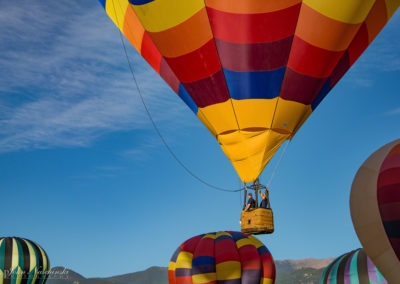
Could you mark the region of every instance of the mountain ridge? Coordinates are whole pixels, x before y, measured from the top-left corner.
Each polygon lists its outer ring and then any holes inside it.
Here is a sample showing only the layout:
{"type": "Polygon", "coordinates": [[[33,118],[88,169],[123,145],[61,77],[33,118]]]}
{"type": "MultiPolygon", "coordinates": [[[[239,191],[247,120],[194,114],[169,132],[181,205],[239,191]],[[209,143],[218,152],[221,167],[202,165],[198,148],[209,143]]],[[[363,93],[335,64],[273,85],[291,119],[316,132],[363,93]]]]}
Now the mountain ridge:
{"type": "MultiPolygon", "coordinates": [[[[145,270],[108,277],[100,278],[87,278],[80,274],[72,270],[62,267],[54,267],[51,271],[51,276],[47,282],[47,284],[168,284],[168,268],[166,267],[152,266],[145,270]],[[56,275],[60,277],[51,277],[56,275]]],[[[310,283],[308,284],[318,283],[321,274],[323,270],[334,258],[319,259],[311,258],[306,259],[292,260],[276,260],[275,262],[277,270],[277,279],[276,284],[281,284],[310,283]]]]}

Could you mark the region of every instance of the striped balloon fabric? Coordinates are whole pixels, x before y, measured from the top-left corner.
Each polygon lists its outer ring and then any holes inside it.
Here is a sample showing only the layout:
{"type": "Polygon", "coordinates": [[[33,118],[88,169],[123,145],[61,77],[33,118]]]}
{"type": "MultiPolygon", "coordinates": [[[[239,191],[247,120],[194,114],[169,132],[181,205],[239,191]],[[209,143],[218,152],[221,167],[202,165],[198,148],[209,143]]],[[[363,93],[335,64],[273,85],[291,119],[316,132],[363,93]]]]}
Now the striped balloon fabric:
{"type": "Polygon", "coordinates": [[[5,238],[0,238],[0,284],[41,284],[45,283],[48,276],[48,272],[50,269],[50,263],[46,252],[38,245],[30,240],[13,237],[7,237],[5,238]]]}
{"type": "Polygon", "coordinates": [[[367,255],[363,249],[358,249],[348,253],[344,254],[336,259],[324,270],[320,283],[324,284],[387,284],[388,283],[381,274],[367,255]]]}
{"type": "Polygon", "coordinates": [[[379,209],[385,231],[393,249],[399,260],[400,260],[400,142],[398,145],[394,146],[385,158],[380,169],[378,180],[378,185],[377,192],[379,209]]]}
{"type": "Polygon", "coordinates": [[[370,156],[362,165],[355,176],[351,191],[350,202],[351,213],[353,224],[359,239],[367,254],[372,260],[379,270],[390,283],[400,283],[400,140],[396,140],[382,147],[370,156]]]}
{"type": "Polygon", "coordinates": [[[304,122],[375,38],[400,5],[398,0],[224,0],[99,0],[112,20],[136,49],[200,119],[217,140],[237,171],[243,182],[250,182],[256,179],[279,147],[286,139],[291,139],[304,122]]]}
{"type": "Polygon", "coordinates": [[[197,236],[190,239],[183,243],[176,251],[171,259],[168,270],[169,284],[215,284],[219,283],[228,284],[271,284],[275,282],[275,265],[271,254],[265,246],[255,237],[238,232],[217,232],[197,236]]]}

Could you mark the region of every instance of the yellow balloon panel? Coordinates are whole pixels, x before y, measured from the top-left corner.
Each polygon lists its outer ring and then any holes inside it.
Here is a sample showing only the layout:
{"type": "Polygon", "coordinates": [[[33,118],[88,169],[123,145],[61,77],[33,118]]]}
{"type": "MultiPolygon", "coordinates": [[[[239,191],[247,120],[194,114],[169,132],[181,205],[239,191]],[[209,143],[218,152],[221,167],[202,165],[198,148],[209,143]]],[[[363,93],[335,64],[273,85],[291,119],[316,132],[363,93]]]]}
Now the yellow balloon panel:
{"type": "Polygon", "coordinates": [[[182,23],[191,17],[199,11],[205,7],[204,0],[158,0],[142,5],[132,5],[137,15],[141,21],[146,30],[150,32],[157,32],[165,30],[178,25],[182,23]]]}
{"type": "Polygon", "coordinates": [[[204,108],[199,108],[198,115],[199,119],[210,129],[214,136],[216,136],[222,133],[234,131],[238,130],[238,125],[235,117],[235,113],[233,109],[231,100],[221,103],[208,106],[204,108]]]}
{"type": "Polygon", "coordinates": [[[259,99],[237,100],[232,100],[233,105],[239,126],[240,129],[257,128],[264,128],[266,129],[271,127],[274,113],[278,99],[277,97],[273,99],[259,99]]]}
{"type": "Polygon", "coordinates": [[[277,131],[285,133],[292,133],[297,127],[304,117],[312,113],[311,105],[305,105],[301,103],[296,102],[283,99],[279,99],[277,105],[274,118],[273,123],[271,128],[277,131]]]}
{"type": "MultiPolygon", "coordinates": [[[[18,246],[16,241],[14,237],[12,240],[13,241],[12,252],[13,255],[17,255],[19,254],[18,250],[18,246]]],[[[18,267],[19,262],[19,258],[17,257],[13,257],[12,259],[12,263],[11,267],[13,271],[14,270],[18,267]]]]}
{"type": "Polygon", "coordinates": [[[218,140],[225,154],[230,160],[243,182],[250,182],[255,180],[259,176],[266,165],[278,149],[291,134],[283,134],[272,130],[254,131],[246,131],[242,130],[231,133],[218,136],[218,140]]]}
{"type": "Polygon", "coordinates": [[[364,21],[376,0],[318,0],[303,0],[303,2],[315,10],[326,16],[344,23],[352,24],[356,24],[360,23],[364,21]]]}
{"type": "Polygon", "coordinates": [[[237,261],[228,261],[217,264],[216,265],[217,280],[221,280],[240,279],[241,277],[241,263],[237,261]]]}
{"type": "Polygon", "coordinates": [[[192,264],[193,254],[188,252],[184,252],[180,253],[176,262],[176,267],[177,269],[181,268],[185,268],[190,269],[192,268],[192,264]]]}
{"type": "Polygon", "coordinates": [[[387,9],[387,13],[388,19],[390,19],[396,11],[400,5],[400,0],[385,0],[387,9]]]}
{"type": "Polygon", "coordinates": [[[214,272],[210,273],[196,274],[192,275],[192,282],[193,284],[197,284],[216,283],[217,277],[216,273],[214,272]]]}
{"type": "Polygon", "coordinates": [[[105,7],[106,11],[109,16],[113,21],[118,28],[122,31],[123,30],[124,20],[125,14],[130,1],[126,0],[119,0],[117,1],[107,1],[105,7]]]}

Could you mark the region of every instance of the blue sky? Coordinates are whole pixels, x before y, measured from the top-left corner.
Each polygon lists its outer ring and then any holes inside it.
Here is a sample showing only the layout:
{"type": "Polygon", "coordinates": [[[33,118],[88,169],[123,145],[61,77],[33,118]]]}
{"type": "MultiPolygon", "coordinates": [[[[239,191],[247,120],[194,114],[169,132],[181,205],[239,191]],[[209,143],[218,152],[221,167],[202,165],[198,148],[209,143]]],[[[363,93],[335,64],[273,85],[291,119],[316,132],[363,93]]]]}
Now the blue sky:
{"type": "MultiPolygon", "coordinates": [[[[171,158],[152,128],[137,95],[122,48],[118,32],[97,1],[22,1],[16,2],[0,1],[0,8],[0,138],[0,187],[2,196],[0,236],[24,236],[41,244],[49,254],[53,266],[67,266],[86,276],[108,276],[141,270],[153,265],[167,266],[170,256],[181,242],[197,234],[220,230],[239,230],[240,194],[217,192],[202,185],[191,177],[171,158]]],[[[275,213],[276,231],[273,235],[259,237],[269,248],[276,259],[322,258],[333,257],[360,246],[352,226],[348,204],[351,182],[361,163],[377,148],[399,137],[400,113],[400,14],[397,13],[376,40],[312,115],[290,145],[272,184],[271,200],[275,213]]],[[[197,174],[212,184],[237,189],[241,182],[215,140],[193,114],[137,54],[131,47],[130,53],[139,83],[150,110],[163,135],[181,160],[197,174]]],[[[261,177],[266,183],[272,170],[269,166],[261,177]]]]}

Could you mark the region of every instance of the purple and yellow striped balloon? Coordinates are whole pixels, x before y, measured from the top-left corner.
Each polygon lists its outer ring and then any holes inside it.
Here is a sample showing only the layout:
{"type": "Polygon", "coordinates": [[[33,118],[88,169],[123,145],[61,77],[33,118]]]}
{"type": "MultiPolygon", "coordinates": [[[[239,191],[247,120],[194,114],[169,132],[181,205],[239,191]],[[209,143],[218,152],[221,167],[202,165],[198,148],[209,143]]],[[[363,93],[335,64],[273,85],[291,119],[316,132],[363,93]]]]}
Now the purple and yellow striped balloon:
{"type": "Polygon", "coordinates": [[[170,284],[215,284],[219,283],[230,284],[273,284],[275,281],[275,265],[271,254],[267,248],[255,237],[238,232],[217,232],[200,235],[192,238],[186,241],[176,250],[169,263],[168,274],[170,284]]]}
{"type": "Polygon", "coordinates": [[[321,278],[320,284],[386,284],[388,283],[367,255],[363,249],[358,249],[351,252],[345,254],[341,256],[336,259],[325,269],[321,278]]]}

